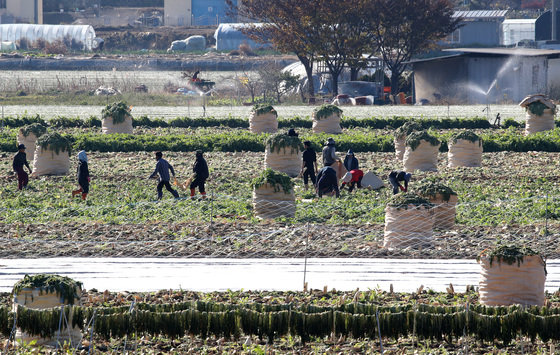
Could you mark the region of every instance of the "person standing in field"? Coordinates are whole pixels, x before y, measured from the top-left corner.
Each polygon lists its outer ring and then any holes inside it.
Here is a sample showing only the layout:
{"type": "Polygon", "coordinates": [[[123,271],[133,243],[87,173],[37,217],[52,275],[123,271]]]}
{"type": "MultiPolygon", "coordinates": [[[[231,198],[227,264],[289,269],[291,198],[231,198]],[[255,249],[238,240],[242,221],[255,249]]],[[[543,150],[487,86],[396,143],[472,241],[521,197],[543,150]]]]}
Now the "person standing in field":
{"type": "Polygon", "coordinates": [[[31,174],[32,170],[29,165],[27,161],[25,152],[26,148],[24,144],[20,144],[18,147],[18,153],[16,153],[13,159],[13,170],[17,173],[18,181],[18,189],[21,190],[28,185],[28,175],[23,168],[25,165],[31,174]]]}
{"type": "Polygon", "coordinates": [[[308,180],[310,179],[314,187],[316,184],[317,160],[315,151],[311,147],[311,142],[306,140],[303,144],[305,149],[303,155],[301,173],[303,177],[305,191],[308,187],[308,180]]]}
{"type": "Polygon", "coordinates": [[[78,159],[77,176],[78,182],[80,189],[72,191],[72,198],[81,193],[81,199],[85,201],[89,192],[89,188],[90,178],[88,166],[88,161],[86,152],[83,150],[78,153],[78,159]]]}
{"type": "Polygon", "coordinates": [[[344,160],[344,165],[347,171],[357,170],[359,169],[359,165],[358,161],[353,152],[352,149],[349,149],[346,156],[344,160]]]}
{"type": "Polygon", "coordinates": [[[336,156],[335,142],[333,138],[329,137],[325,143],[325,147],[323,148],[322,153],[323,165],[325,166],[329,166],[333,165],[336,161],[340,162],[340,159],[336,156]]]}
{"type": "Polygon", "coordinates": [[[150,179],[154,177],[159,174],[159,182],[157,186],[157,192],[158,200],[161,200],[163,195],[163,185],[175,198],[179,198],[178,192],[171,187],[170,182],[170,177],[169,170],[173,176],[175,176],[175,172],[171,164],[169,164],[166,160],[162,158],[162,152],[158,150],[155,154],[157,163],[154,171],[149,177],[150,179]]]}
{"type": "Polygon", "coordinates": [[[193,180],[190,185],[191,200],[195,195],[195,190],[197,186],[201,195],[204,200],[206,198],[205,185],[206,180],[209,176],[209,172],[207,163],[203,156],[203,152],[199,150],[196,153],[196,159],[193,168],[194,176],[193,180]]]}

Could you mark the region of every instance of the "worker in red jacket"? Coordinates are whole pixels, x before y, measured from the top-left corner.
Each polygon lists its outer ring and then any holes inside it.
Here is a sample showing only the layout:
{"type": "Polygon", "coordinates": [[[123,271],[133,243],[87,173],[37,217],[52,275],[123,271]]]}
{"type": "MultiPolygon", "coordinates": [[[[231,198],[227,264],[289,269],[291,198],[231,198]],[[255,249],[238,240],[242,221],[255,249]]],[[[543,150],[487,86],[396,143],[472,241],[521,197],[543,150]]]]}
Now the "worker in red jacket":
{"type": "Polygon", "coordinates": [[[349,192],[351,193],[357,184],[357,188],[362,188],[361,182],[364,175],[363,171],[359,169],[355,169],[346,173],[344,177],[343,178],[343,182],[341,188],[342,191],[347,183],[348,185],[349,183],[349,192]]]}

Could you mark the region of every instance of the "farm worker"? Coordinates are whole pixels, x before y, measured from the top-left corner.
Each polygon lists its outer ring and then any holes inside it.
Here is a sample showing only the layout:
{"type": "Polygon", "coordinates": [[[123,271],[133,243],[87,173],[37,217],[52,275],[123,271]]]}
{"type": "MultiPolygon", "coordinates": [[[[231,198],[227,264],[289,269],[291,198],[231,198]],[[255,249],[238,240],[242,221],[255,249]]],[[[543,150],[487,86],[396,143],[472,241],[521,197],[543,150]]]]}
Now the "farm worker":
{"type": "Polygon", "coordinates": [[[345,185],[349,183],[349,192],[351,193],[356,185],[357,183],[357,188],[362,188],[361,182],[364,175],[363,171],[358,169],[353,169],[345,174],[341,188],[341,190],[344,189],[345,185]]]}
{"type": "Polygon", "coordinates": [[[393,194],[397,194],[399,191],[399,189],[404,192],[407,192],[408,186],[408,184],[412,175],[411,173],[407,173],[403,171],[392,171],[389,175],[389,181],[390,183],[393,187],[393,194]],[[400,183],[400,182],[404,182],[404,188],[400,183]]]}
{"type": "Polygon", "coordinates": [[[198,187],[203,199],[207,198],[204,185],[206,180],[209,176],[208,166],[206,161],[203,157],[202,151],[198,150],[196,153],[196,159],[193,167],[194,177],[193,181],[191,182],[190,186],[191,200],[195,195],[195,189],[198,185],[198,187]]]}
{"type": "Polygon", "coordinates": [[[304,149],[303,155],[301,173],[303,175],[304,185],[306,191],[308,187],[308,180],[310,179],[313,185],[315,186],[316,182],[317,162],[316,155],[315,151],[311,147],[311,141],[305,141],[304,144],[305,151],[304,149]]]}
{"type": "Polygon", "coordinates": [[[81,193],[82,200],[86,200],[86,198],[89,192],[89,187],[90,177],[89,172],[86,152],[83,150],[79,152],[77,157],[79,162],[78,161],[77,174],[78,182],[80,189],[72,191],[72,198],[81,193]]]}
{"type": "Polygon", "coordinates": [[[326,166],[319,170],[317,177],[317,182],[316,187],[317,195],[321,198],[323,194],[332,193],[336,193],[336,198],[340,197],[336,172],[332,167],[326,166]]]}
{"type": "Polygon", "coordinates": [[[150,179],[155,177],[159,173],[159,182],[157,186],[157,190],[158,200],[161,200],[163,194],[162,189],[164,185],[168,191],[172,193],[175,198],[179,198],[179,195],[176,190],[173,189],[169,183],[170,179],[169,171],[171,171],[172,175],[175,176],[174,170],[171,164],[169,164],[166,160],[162,158],[162,152],[158,150],[155,154],[157,163],[154,171],[149,177],[150,179]]]}
{"type": "Polygon", "coordinates": [[[325,146],[322,151],[323,165],[325,166],[329,166],[333,165],[336,161],[342,161],[336,156],[335,142],[333,138],[329,137],[325,143],[325,146]]]}
{"type": "Polygon", "coordinates": [[[17,173],[18,181],[18,189],[21,190],[28,185],[28,174],[24,171],[23,167],[26,166],[30,174],[32,171],[27,161],[25,152],[26,148],[24,144],[18,144],[18,153],[16,153],[13,159],[13,170],[17,173]]]}
{"type": "Polygon", "coordinates": [[[349,171],[359,169],[359,165],[358,161],[353,152],[352,149],[349,149],[344,160],[344,164],[345,168],[349,171]]]}
{"type": "Polygon", "coordinates": [[[294,128],[290,128],[288,131],[287,135],[290,136],[298,137],[298,133],[296,132],[294,128]]]}

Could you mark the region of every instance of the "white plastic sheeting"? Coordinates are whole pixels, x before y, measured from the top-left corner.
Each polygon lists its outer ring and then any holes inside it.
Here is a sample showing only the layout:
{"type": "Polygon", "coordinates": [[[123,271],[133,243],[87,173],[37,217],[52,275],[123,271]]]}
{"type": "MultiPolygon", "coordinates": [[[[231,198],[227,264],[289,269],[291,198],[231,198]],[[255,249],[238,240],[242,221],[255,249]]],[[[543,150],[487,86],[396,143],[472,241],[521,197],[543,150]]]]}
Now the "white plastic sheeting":
{"type": "Polygon", "coordinates": [[[95,32],[92,26],[88,25],[45,25],[23,24],[2,24],[0,27],[0,40],[16,42],[24,37],[31,42],[41,39],[50,42],[67,38],[75,40],[77,42],[81,42],[83,46],[82,49],[90,51],[95,48],[96,44],[94,44],[95,32]]]}
{"type": "Polygon", "coordinates": [[[250,25],[261,26],[264,24],[256,23],[252,24],[238,23],[221,23],[215,32],[214,36],[216,40],[216,51],[225,51],[238,49],[241,44],[246,43],[253,49],[263,47],[271,47],[271,44],[258,43],[252,40],[246,35],[242,33],[242,28],[252,26],[250,25]]]}

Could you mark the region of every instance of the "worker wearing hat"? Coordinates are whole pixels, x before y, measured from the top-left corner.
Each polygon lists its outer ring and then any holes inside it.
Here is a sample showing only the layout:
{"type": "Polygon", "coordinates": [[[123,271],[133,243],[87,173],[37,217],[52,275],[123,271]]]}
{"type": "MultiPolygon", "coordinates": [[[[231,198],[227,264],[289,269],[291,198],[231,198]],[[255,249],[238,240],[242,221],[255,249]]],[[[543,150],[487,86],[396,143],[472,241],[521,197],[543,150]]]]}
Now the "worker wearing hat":
{"type": "Polygon", "coordinates": [[[333,138],[329,137],[325,143],[325,147],[323,148],[322,153],[323,165],[325,166],[329,166],[333,165],[336,161],[342,161],[336,156],[335,142],[333,138]]]}
{"type": "Polygon", "coordinates": [[[26,148],[24,144],[18,144],[18,153],[14,156],[13,161],[13,170],[17,173],[18,181],[18,189],[21,190],[28,185],[28,174],[24,171],[23,167],[26,166],[31,174],[32,171],[27,161],[25,152],[26,148]]]}
{"type": "Polygon", "coordinates": [[[344,160],[344,165],[347,171],[357,170],[359,169],[359,165],[358,161],[353,152],[352,149],[349,149],[344,160]]]}
{"type": "Polygon", "coordinates": [[[407,173],[403,171],[392,171],[389,175],[388,179],[393,188],[393,194],[397,194],[399,191],[399,189],[404,192],[407,192],[408,188],[408,184],[410,180],[412,175],[411,173],[407,173]],[[401,181],[405,183],[403,187],[400,183],[401,181]]]}
{"type": "Polygon", "coordinates": [[[344,175],[341,190],[343,190],[346,184],[350,185],[349,186],[349,192],[351,193],[356,186],[357,184],[357,188],[362,188],[362,187],[361,183],[364,175],[363,171],[359,169],[354,169],[350,171],[349,171],[344,175]]]}

